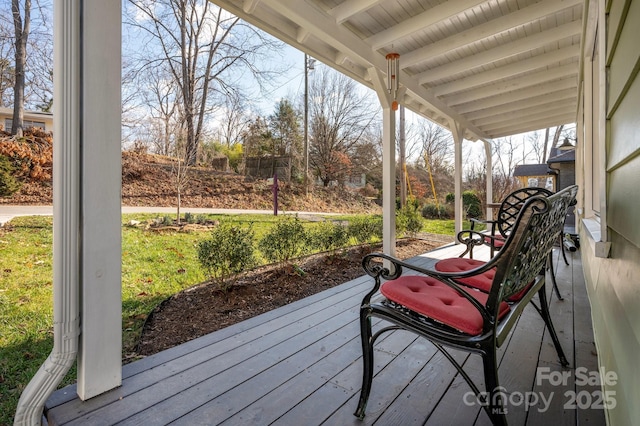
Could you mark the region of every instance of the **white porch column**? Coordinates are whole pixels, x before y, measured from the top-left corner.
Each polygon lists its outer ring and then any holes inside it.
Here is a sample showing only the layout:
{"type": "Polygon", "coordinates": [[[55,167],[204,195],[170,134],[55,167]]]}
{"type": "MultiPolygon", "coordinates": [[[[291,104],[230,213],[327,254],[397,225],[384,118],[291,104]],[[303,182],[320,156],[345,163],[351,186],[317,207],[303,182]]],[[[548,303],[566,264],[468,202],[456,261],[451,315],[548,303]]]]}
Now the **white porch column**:
{"type": "Polygon", "coordinates": [[[395,186],[396,174],[395,143],[395,135],[396,119],[395,112],[390,105],[383,106],[383,200],[383,252],[390,255],[394,256],[396,247],[395,216],[395,210],[396,190],[395,186]]]}
{"type": "MultiPolygon", "coordinates": [[[[383,110],[383,178],[382,198],[383,204],[383,252],[393,256],[395,255],[396,242],[395,221],[395,204],[396,192],[395,188],[396,170],[395,145],[396,131],[396,120],[395,111],[392,106],[394,101],[387,90],[383,75],[375,67],[368,70],[383,110]]],[[[404,89],[398,91],[398,97],[402,96],[404,89]]]]}
{"type": "Polygon", "coordinates": [[[54,93],[53,230],[53,320],[54,342],[52,352],[21,394],[14,420],[15,425],[40,425],[44,403],[78,358],[78,394],[83,400],[118,386],[121,382],[121,243],[120,206],[121,176],[120,125],[121,3],[74,0],[54,2],[54,93]]]}
{"type": "Polygon", "coordinates": [[[455,168],[454,172],[455,192],[455,196],[454,209],[455,213],[454,224],[456,236],[462,229],[463,210],[462,195],[462,143],[464,132],[464,128],[458,123],[451,120],[450,125],[454,142],[454,146],[455,168]]]}
{"type": "Polygon", "coordinates": [[[486,218],[492,221],[493,217],[493,209],[488,206],[489,203],[493,203],[492,168],[492,159],[491,144],[487,141],[483,141],[484,146],[485,150],[486,162],[486,201],[487,205],[486,218]]]}
{"type": "Polygon", "coordinates": [[[80,305],[82,330],[78,355],[78,396],[85,400],[121,385],[122,332],[121,295],[121,1],[84,1],[82,21],[82,70],[81,189],[81,300],[80,305]]]}

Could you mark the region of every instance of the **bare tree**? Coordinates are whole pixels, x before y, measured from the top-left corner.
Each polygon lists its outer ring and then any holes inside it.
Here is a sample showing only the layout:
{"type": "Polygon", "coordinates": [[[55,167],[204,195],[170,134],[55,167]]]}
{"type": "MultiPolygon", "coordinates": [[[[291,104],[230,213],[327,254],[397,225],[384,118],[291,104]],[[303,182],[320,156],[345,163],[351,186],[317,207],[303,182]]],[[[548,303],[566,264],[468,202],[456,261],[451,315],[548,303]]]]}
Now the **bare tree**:
{"type": "Polygon", "coordinates": [[[11,133],[21,138],[23,134],[25,74],[27,42],[30,29],[31,19],[31,0],[25,0],[21,8],[20,0],[12,0],[12,13],[14,26],[15,46],[14,81],[14,95],[13,99],[14,103],[13,117],[11,133]]]}
{"type": "Polygon", "coordinates": [[[421,145],[420,160],[424,166],[429,178],[428,186],[435,200],[439,193],[441,197],[452,190],[453,174],[453,142],[451,134],[442,127],[428,120],[421,120],[418,132],[418,139],[421,145]]]}
{"type": "Polygon", "coordinates": [[[526,163],[532,161],[537,164],[543,164],[546,160],[546,154],[544,146],[544,140],[541,139],[538,132],[531,132],[525,135],[524,135],[522,147],[523,151],[523,162],[526,163]],[[524,149],[528,149],[527,153],[524,149]]]}
{"type": "Polygon", "coordinates": [[[157,153],[164,155],[171,155],[178,126],[178,105],[175,101],[175,97],[177,93],[177,86],[174,80],[170,78],[169,73],[161,68],[154,68],[149,74],[148,86],[144,96],[147,105],[155,122],[159,123],[158,131],[153,141],[153,145],[157,153]]]}
{"type": "Polygon", "coordinates": [[[375,120],[378,115],[378,108],[373,106],[373,102],[369,94],[359,90],[356,82],[343,75],[324,67],[318,67],[316,71],[316,75],[310,88],[310,97],[311,101],[310,110],[311,119],[310,134],[310,163],[316,175],[327,187],[332,180],[342,183],[351,171],[354,165],[350,157],[355,151],[357,146],[371,141],[364,137],[368,128],[375,120]]]}
{"type": "Polygon", "coordinates": [[[177,202],[176,221],[179,226],[181,221],[180,216],[181,204],[183,192],[189,181],[189,166],[183,159],[184,155],[180,155],[180,145],[176,149],[177,153],[172,164],[172,177],[176,190],[177,202]]]}
{"type": "MultiPolygon", "coordinates": [[[[53,49],[53,30],[51,24],[51,0],[39,0],[32,7],[31,0],[25,0],[23,4],[15,0],[0,3],[0,102],[2,106],[14,108],[14,112],[23,117],[24,109],[36,109],[49,112],[52,105],[53,87],[52,53],[53,49]]],[[[22,118],[13,120],[13,124],[22,128],[22,118]]]]}
{"type": "Polygon", "coordinates": [[[273,39],[206,0],[161,0],[155,1],[131,0],[135,12],[126,20],[146,38],[148,51],[146,57],[141,59],[141,68],[154,68],[162,61],[168,68],[178,88],[178,95],[174,101],[180,105],[181,119],[185,134],[186,160],[189,165],[195,164],[198,148],[205,131],[205,117],[217,106],[222,105],[222,99],[229,93],[236,91],[237,81],[233,74],[253,77],[259,85],[270,78],[271,74],[258,68],[259,58],[281,45],[273,39]]]}
{"type": "Polygon", "coordinates": [[[244,99],[240,92],[236,91],[229,93],[225,100],[220,128],[220,142],[228,148],[235,144],[240,142],[241,136],[246,130],[250,123],[250,119],[247,114],[244,99]]]}
{"type": "Polygon", "coordinates": [[[15,75],[14,70],[14,63],[13,44],[11,41],[13,38],[9,27],[6,25],[0,20],[0,106],[8,107],[12,104],[14,85],[14,79],[15,75]]]}
{"type": "Polygon", "coordinates": [[[30,34],[28,38],[27,53],[25,93],[25,106],[30,109],[51,112],[53,102],[53,2],[49,0],[36,0],[32,9],[30,34]]]}
{"type": "Polygon", "coordinates": [[[513,173],[517,164],[516,153],[517,145],[512,137],[493,139],[492,147],[493,177],[493,191],[494,201],[499,201],[504,199],[507,195],[518,187],[518,182],[513,173]]]}
{"type": "Polygon", "coordinates": [[[551,148],[554,148],[558,146],[559,139],[564,125],[560,125],[555,128],[552,141],[550,141],[550,136],[551,128],[545,128],[544,146],[542,150],[542,156],[538,155],[538,158],[542,158],[541,159],[540,163],[546,163],[549,153],[549,142],[551,142],[551,148]]]}

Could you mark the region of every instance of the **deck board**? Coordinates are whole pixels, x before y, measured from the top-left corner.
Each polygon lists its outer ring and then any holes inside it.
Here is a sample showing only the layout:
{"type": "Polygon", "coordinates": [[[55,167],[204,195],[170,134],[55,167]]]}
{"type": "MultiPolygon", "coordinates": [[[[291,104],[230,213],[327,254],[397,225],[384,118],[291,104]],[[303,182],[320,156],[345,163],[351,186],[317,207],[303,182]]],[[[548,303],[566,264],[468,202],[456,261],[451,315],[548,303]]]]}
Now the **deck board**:
{"type": "MultiPolygon", "coordinates": [[[[373,386],[364,422],[354,418],[362,377],[358,309],[361,298],[371,286],[371,278],[364,276],[339,286],[124,366],[122,387],[84,402],[75,397],[75,384],[55,392],[47,402],[46,411],[49,424],[156,425],[166,424],[287,425],[400,425],[417,424],[438,425],[491,424],[479,405],[463,404],[463,398],[471,389],[431,343],[408,332],[396,331],[383,335],[376,344],[373,386]]],[[[562,371],[542,320],[532,307],[527,307],[514,330],[499,351],[501,385],[511,392],[556,392],[548,412],[509,406],[508,418],[511,424],[535,425],[551,422],[565,424],[605,424],[602,410],[573,410],[565,408],[565,391],[597,391],[595,386],[575,388],[573,369],[565,386],[535,385],[538,366],[562,371]]],[[[570,265],[564,265],[556,249],[557,282],[565,300],[561,301],[551,294],[550,307],[553,320],[572,368],[581,366],[595,372],[597,366],[589,306],[578,252],[569,254],[570,265]]],[[[461,246],[448,245],[410,260],[416,264],[429,268],[439,259],[459,255],[461,246]]],[[[479,356],[453,351],[455,357],[478,383],[482,383],[482,366],[479,356]]],[[[476,258],[488,255],[477,249],[476,258]]]]}

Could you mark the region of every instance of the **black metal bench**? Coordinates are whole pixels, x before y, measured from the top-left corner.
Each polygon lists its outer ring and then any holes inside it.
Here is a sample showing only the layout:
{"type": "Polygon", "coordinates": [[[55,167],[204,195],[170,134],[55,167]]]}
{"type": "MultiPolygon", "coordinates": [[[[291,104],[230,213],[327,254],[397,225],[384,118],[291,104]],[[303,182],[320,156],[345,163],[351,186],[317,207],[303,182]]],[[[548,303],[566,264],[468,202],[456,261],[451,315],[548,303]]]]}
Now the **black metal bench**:
{"type": "MultiPolygon", "coordinates": [[[[534,187],[527,187],[518,189],[507,195],[500,205],[496,220],[489,220],[471,219],[471,228],[458,233],[457,240],[466,246],[465,251],[458,257],[462,258],[469,253],[469,259],[473,259],[473,253],[474,247],[481,245],[489,246],[491,257],[504,246],[506,238],[510,234],[519,212],[527,198],[534,196],[549,196],[554,193],[544,188],[534,187]],[[479,232],[474,229],[477,222],[489,226],[488,232],[479,232]]],[[[436,265],[436,269],[442,272],[450,272],[462,270],[470,270],[484,262],[469,260],[466,264],[459,260],[449,259],[436,265]]],[[[552,252],[550,252],[547,265],[551,278],[552,285],[559,300],[564,300],[556,283],[552,252]]],[[[563,237],[561,233],[559,240],[565,263],[569,265],[563,247],[563,237]]]]}
{"type": "Polygon", "coordinates": [[[360,321],[364,368],[361,395],[355,415],[363,419],[373,379],[373,350],[376,339],[387,331],[401,329],[412,331],[430,340],[456,368],[480,399],[486,393],[488,400],[485,409],[494,424],[507,424],[499,384],[496,351],[503,343],[527,304],[538,294],[539,306],[532,302],[548,328],[561,363],[564,367],[569,365],[553,326],[549,313],[545,287],[545,265],[555,242],[561,235],[567,210],[577,194],[577,187],[573,186],[548,197],[534,195],[525,201],[501,250],[490,260],[476,268],[463,272],[442,272],[417,267],[384,254],[376,253],[365,256],[363,263],[364,270],[374,278],[375,284],[362,300],[360,312],[360,321]],[[483,359],[485,393],[480,390],[450,354],[448,348],[479,354],[483,359]],[[378,317],[392,323],[373,334],[371,317],[378,317]],[[490,286],[483,291],[472,284],[475,279],[486,279],[486,273],[491,273],[490,286]],[[405,269],[421,274],[402,274],[405,269]],[[381,295],[372,301],[379,290],[381,295]]]}

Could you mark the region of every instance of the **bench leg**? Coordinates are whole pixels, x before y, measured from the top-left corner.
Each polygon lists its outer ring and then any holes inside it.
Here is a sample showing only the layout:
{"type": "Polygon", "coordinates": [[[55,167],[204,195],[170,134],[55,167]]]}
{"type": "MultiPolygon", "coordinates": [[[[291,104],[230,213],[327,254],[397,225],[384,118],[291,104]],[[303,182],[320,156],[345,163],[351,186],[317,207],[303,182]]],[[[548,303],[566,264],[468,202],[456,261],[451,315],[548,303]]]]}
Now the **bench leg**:
{"type": "Polygon", "coordinates": [[[559,300],[564,300],[561,294],[557,285],[554,268],[553,265],[553,252],[551,251],[549,252],[548,263],[548,268],[550,271],[551,280],[553,287],[554,290],[559,300]]]}
{"type": "Polygon", "coordinates": [[[548,329],[552,339],[560,361],[563,367],[567,367],[570,365],[565,355],[552,322],[550,315],[546,294],[545,286],[543,286],[538,292],[540,303],[540,313],[548,329]]]}
{"type": "Polygon", "coordinates": [[[363,379],[360,397],[358,405],[354,415],[361,419],[363,419],[365,415],[365,410],[370,393],[372,384],[373,372],[373,344],[374,344],[372,336],[371,318],[368,313],[368,310],[361,308],[360,313],[361,340],[363,353],[363,379]]]}
{"type": "Polygon", "coordinates": [[[488,348],[486,352],[482,354],[484,374],[485,386],[489,399],[486,403],[485,409],[490,418],[493,425],[507,426],[507,421],[505,414],[505,408],[503,404],[503,398],[506,394],[505,390],[499,386],[499,382],[497,364],[497,359],[495,346],[488,348]]]}

